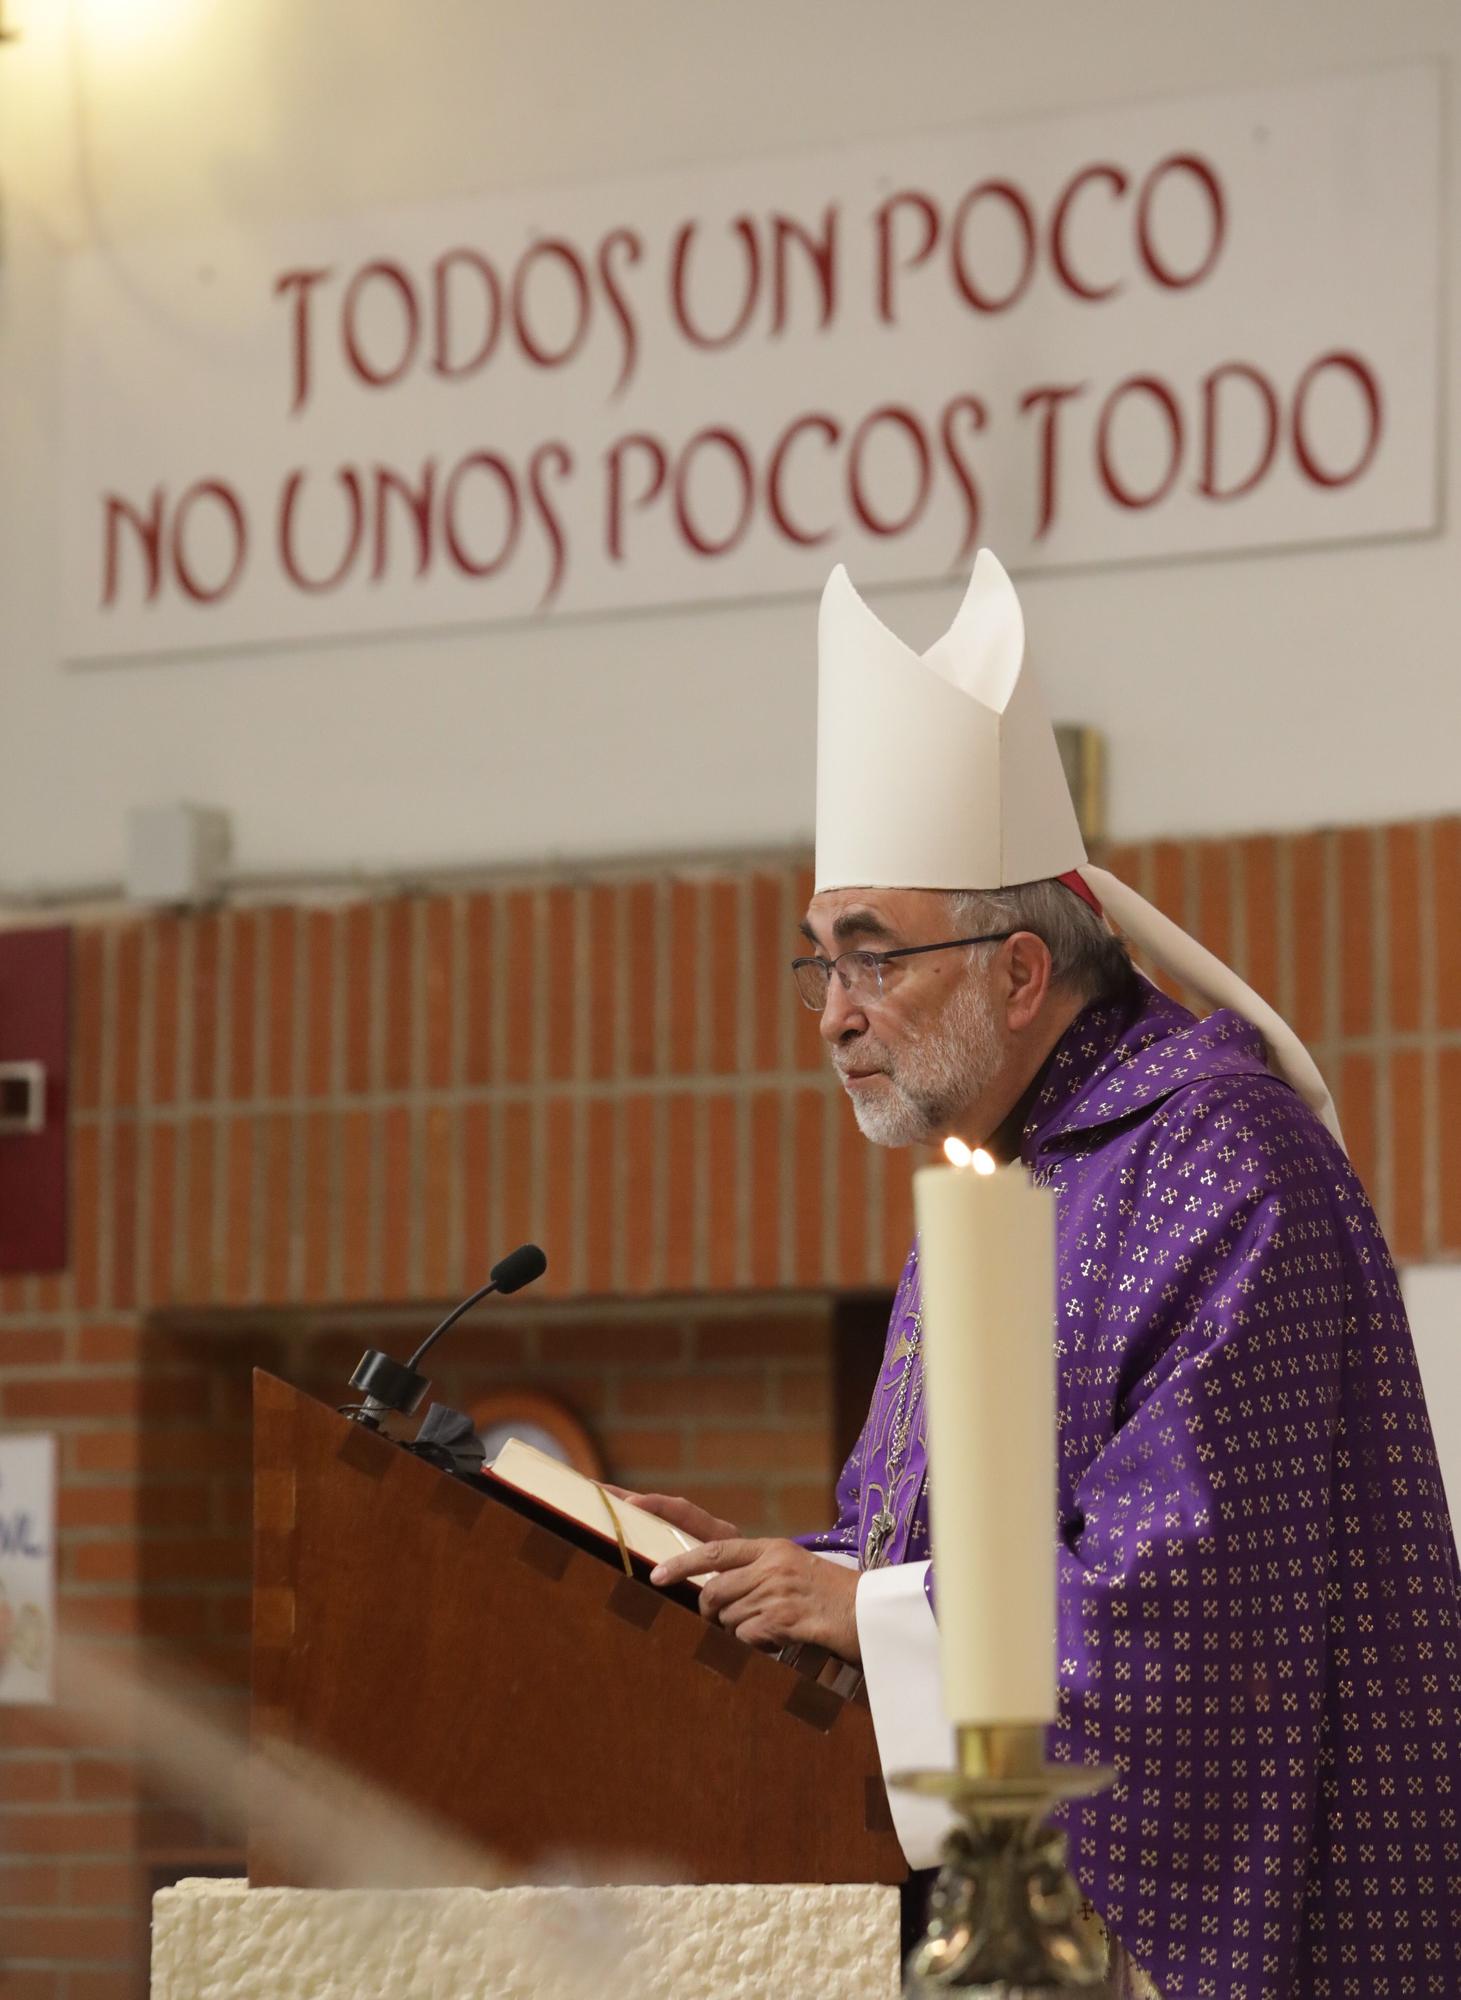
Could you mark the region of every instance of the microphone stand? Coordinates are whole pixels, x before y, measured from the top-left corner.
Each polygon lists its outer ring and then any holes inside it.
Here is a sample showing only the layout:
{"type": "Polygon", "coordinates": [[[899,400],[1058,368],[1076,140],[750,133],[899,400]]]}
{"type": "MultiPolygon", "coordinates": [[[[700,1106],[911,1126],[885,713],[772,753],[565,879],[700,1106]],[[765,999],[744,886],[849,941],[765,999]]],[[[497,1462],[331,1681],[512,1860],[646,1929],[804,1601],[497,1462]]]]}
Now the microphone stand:
{"type": "Polygon", "coordinates": [[[499,1280],[493,1278],[453,1309],[417,1348],[407,1363],[401,1364],[380,1350],[368,1350],[350,1378],[351,1386],[364,1391],[362,1403],[350,1413],[353,1421],[380,1432],[382,1418],[394,1414],[408,1416],[415,1413],[430,1386],[430,1379],[419,1373],[416,1366],[430,1347],[472,1306],[499,1289],[499,1280]]]}
{"type": "Polygon", "coordinates": [[[405,1365],[379,1350],[367,1350],[350,1379],[351,1386],[363,1392],[361,1403],[341,1409],[352,1420],[379,1433],[387,1415],[414,1415],[431,1384],[420,1372],[417,1365],[431,1347],[467,1310],[492,1293],[513,1293],[544,1274],[548,1260],[535,1244],[523,1244],[492,1267],[488,1282],[457,1305],[421,1343],[405,1365]]]}

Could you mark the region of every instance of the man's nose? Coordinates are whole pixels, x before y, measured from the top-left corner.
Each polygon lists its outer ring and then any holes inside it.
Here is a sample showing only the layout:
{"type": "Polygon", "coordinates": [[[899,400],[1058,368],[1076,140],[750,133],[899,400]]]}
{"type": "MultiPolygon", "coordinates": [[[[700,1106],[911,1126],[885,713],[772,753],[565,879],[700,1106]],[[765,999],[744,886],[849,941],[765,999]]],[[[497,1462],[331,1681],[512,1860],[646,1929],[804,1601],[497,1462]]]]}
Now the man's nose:
{"type": "Polygon", "coordinates": [[[820,1034],[830,1044],[836,1045],[850,1033],[860,1033],[867,1028],[867,1018],[860,1004],[847,990],[839,976],[835,972],[829,977],[827,997],[819,1023],[820,1034]]]}

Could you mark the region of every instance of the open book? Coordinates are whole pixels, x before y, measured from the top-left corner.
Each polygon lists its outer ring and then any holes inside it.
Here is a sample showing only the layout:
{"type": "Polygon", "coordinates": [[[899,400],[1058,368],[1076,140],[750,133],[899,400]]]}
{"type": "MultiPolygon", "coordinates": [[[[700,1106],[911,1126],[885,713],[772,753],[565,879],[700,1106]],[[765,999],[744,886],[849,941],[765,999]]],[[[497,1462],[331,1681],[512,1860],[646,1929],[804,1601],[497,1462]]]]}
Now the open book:
{"type": "Polygon", "coordinates": [[[658,1516],[607,1492],[602,1485],[521,1439],[510,1437],[484,1472],[614,1545],[620,1543],[631,1554],[653,1565],[698,1545],[693,1538],[658,1516]]]}

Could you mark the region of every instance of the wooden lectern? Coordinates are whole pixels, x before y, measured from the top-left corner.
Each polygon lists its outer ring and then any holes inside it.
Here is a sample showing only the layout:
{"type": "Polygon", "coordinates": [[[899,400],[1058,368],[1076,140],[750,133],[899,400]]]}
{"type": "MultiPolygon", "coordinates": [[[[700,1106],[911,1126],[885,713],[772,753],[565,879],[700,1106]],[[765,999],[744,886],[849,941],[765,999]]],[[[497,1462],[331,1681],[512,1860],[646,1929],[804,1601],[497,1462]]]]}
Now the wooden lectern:
{"type": "MultiPolygon", "coordinates": [[[[814,1675],[751,1649],[680,1601],[624,1574],[619,1554],[500,1486],[453,1477],[261,1371],[255,1374],[255,1578],[252,1725],[255,1745],[281,1741],[383,1782],[404,1801],[493,1853],[517,1880],[561,1874],[569,1861],[583,1880],[624,1880],[626,1857],[652,1858],[660,1879],[690,1883],[900,1883],[907,1871],[892,1828],[866,1700],[845,1698],[814,1675]]],[[[250,1828],[249,1877],[254,1886],[288,1884],[289,1870],[271,1858],[268,1821],[260,1814],[250,1828]]]]}

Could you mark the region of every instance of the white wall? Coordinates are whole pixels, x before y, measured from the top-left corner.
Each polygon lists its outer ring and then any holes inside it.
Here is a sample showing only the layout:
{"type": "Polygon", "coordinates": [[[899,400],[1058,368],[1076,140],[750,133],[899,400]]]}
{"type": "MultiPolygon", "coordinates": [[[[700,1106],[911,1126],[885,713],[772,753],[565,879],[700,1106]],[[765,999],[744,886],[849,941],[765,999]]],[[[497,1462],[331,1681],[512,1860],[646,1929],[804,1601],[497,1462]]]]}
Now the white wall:
{"type": "MultiPolygon", "coordinates": [[[[813,799],[813,599],[77,670],[58,661],[56,486],[60,252],[68,244],[218,228],[479,189],[563,182],[1154,95],[1173,95],[1461,53],[1461,11],[1452,0],[1237,0],[1175,7],[1170,0],[934,0],[894,10],[883,0],[615,0],[250,0],[7,0],[24,41],[0,49],[0,184],[6,223],[0,278],[0,889],[115,878],[128,803],[190,796],[231,810],[244,870],[483,863],[782,843],[809,835],[813,799]]],[[[1454,526],[1426,540],[1029,578],[1022,589],[1042,674],[1057,713],[1097,722],[1112,739],[1113,829],[1119,836],[1364,820],[1456,810],[1461,549],[1454,526]]],[[[949,612],[952,592],[916,587],[874,600],[910,641],[926,644],[949,612]]],[[[1449,78],[1445,260],[1452,290],[1461,276],[1461,119],[1449,78]]],[[[1458,340],[1448,329],[1443,348],[1454,380],[1458,340]]]]}

